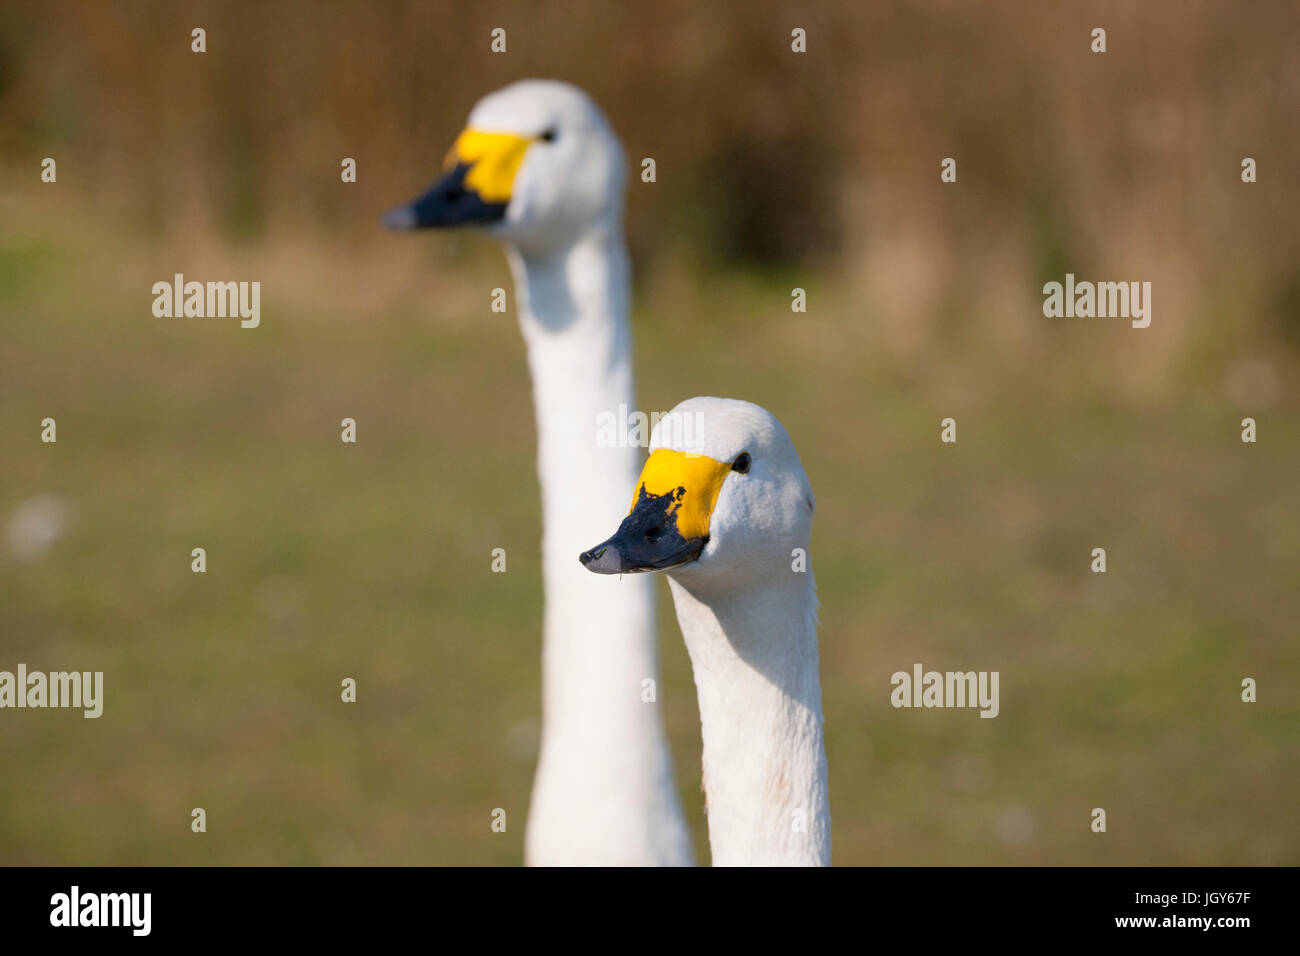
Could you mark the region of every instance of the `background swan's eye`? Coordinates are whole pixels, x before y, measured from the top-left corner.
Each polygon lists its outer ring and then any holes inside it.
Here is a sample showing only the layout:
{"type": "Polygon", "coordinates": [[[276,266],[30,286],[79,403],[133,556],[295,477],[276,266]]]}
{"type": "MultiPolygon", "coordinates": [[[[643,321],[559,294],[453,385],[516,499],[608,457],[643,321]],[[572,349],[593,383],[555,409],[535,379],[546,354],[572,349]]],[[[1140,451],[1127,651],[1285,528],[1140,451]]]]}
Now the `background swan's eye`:
{"type": "Polygon", "coordinates": [[[743,474],[748,472],[751,462],[751,457],[749,453],[745,452],[739,455],[733,463],[732,470],[743,474]]]}
{"type": "Polygon", "coordinates": [[[551,127],[542,132],[539,138],[544,141],[549,142],[554,142],[557,135],[555,128],[551,127]]]}

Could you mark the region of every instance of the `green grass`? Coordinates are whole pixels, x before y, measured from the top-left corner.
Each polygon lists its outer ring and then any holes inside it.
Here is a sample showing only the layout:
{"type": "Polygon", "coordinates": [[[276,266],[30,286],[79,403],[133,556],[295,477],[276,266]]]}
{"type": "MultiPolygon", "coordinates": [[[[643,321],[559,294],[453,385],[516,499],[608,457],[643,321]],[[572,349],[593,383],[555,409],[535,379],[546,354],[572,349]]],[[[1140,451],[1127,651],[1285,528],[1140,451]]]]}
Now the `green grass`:
{"type": "MultiPolygon", "coordinates": [[[[36,493],[57,493],[72,509],[66,533],[37,560],[0,556],[0,668],[104,670],[108,702],[98,722],[67,711],[0,711],[0,862],[11,864],[519,863],[539,714],[539,528],[530,390],[514,320],[488,312],[486,290],[509,281],[494,249],[406,243],[390,265],[308,253],[116,247],[110,238],[29,240],[12,221],[0,239],[0,520],[36,493]],[[198,278],[259,278],[263,283],[263,327],[242,331],[235,320],[154,320],[148,286],[180,269],[198,278]],[[360,686],[356,705],[339,702],[339,682],[350,675],[360,686]],[[488,573],[491,548],[507,548],[509,573],[488,573]],[[39,421],[57,418],[58,444],[40,444],[39,421]],[[190,548],[207,548],[208,573],[190,573],[190,548]],[[358,420],[357,445],[339,442],[342,417],[358,420]],[[190,809],[207,809],[208,833],[190,833],[190,809]],[[490,831],[495,807],[507,809],[507,833],[490,831]]],[[[885,321],[929,323],[934,316],[883,316],[836,275],[808,277],[809,313],[789,313],[790,280],[649,274],[638,277],[637,366],[644,408],[662,410],[696,393],[748,398],[770,407],[791,430],[819,499],[812,550],[822,603],[822,667],[837,863],[1054,863],[1235,864],[1299,862],[1297,738],[1300,414],[1293,390],[1259,413],[1261,443],[1244,446],[1215,366],[1190,372],[1175,359],[1135,387],[1133,351],[1172,347],[1155,336],[1094,325],[1045,326],[1031,297],[1016,320],[1032,328],[1012,344],[974,304],[964,321],[935,322],[920,348],[896,345],[885,321]],[[1000,670],[1002,715],[891,709],[889,675],[920,661],[928,668],[1000,670]],[[939,419],[958,419],[958,444],[939,443],[939,419]],[[1107,548],[1109,573],[1089,574],[1090,550],[1107,548]],[[1243,676],[1259,680],[1259,703],[1238,701],[1243,676]],[[1090,809],[1107,809],[1109,833],[1089,833],[1090,809]]],[[[701,860],[706,860],[694,687],[664,586],[662,700],[701,860]]]]}

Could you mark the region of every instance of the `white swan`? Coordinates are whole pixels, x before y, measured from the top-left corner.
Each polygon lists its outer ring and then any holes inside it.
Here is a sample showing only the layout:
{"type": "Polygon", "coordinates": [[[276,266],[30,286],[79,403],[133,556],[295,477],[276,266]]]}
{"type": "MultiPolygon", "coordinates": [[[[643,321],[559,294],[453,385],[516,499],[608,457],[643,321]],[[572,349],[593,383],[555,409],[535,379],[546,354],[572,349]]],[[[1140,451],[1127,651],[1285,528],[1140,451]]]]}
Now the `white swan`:
{"type": "Polygon", "coordinates": [[[625,163],[620,143],[600,110],[581,90],[560,82],[530,80],[514,83],[479,100],[449,155],[445,173],[424,196],[385,215],[384,224],[396,229],[471,225],[504,242],[514,278],[518,315],[532,376],[543,506],[543,568],[545,595],[542,740],[526,833],[526,859],[531,865],[584,864],[691,865],[693,855],[673,777],[670,755],[657,704],[642,701],[643,680],[658,678],[653,581],[627,578],[618,588],[603,587],[574,562],[572,556],[622,515],[627,488],[637,474],[639,452],[633,447],[597,447],[598,414],[634,406],[628,307],[629,269],[623,234],[625,163]]]}
{"type": "Polygon", "coordinates": [[[814,502],[811,487],[790,438],[778,420],[756,404],[719,398],[694,398],[680,404],[656,426],[631,510],[613,537],[579,556],[583,565],[600,574],[666,570],[696,680],[702,725],[704,782],[714,865],[830,865],[830,823],[818,664],[816,587],[807,557],[814,502]]]}

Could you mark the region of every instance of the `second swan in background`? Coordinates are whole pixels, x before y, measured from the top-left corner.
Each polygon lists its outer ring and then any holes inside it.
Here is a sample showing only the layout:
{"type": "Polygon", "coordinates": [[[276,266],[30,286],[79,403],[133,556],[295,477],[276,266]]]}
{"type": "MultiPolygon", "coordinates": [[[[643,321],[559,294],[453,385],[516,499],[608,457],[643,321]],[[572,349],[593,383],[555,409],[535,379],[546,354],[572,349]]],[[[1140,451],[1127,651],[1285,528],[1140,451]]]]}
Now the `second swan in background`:
{"type": "Polygon", "coordinates": [[[449,156],[444,174],[423,196],[384,215],[390,229],[472,226],[506,244],[533,386],[543,510],[544,641],[542,739],[526,834],[526,861],[533,865],[691,865],[693,860],[659,708],[642,700],[642,682],[658,672],[653,581],[632,576],[611,587],[585,573],[572,558],[623,513],[640,454],[636,447],[597,447],[598,415],[635,407],[629,322],[629,267],[623,232],[625,161],[622,147],[603,114],[582,90],[556,81],[525,80],[486,96],[474,107],[449,156]]]}

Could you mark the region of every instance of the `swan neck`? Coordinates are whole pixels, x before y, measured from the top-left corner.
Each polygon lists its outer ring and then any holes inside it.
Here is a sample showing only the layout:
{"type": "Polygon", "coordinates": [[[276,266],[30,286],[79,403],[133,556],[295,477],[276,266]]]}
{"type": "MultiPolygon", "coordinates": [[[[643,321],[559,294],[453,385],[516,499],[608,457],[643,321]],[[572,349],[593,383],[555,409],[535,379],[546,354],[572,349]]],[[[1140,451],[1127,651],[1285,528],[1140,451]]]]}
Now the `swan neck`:
{"type": "Polygon", "coordinates": [[[599,415],[633,405],[634,385],[627,314],[628,262],[622,240],[597,234],[556,253],[535,254],[508,247],[508,256],[515,279],[516,305],[531,370],[538,440],[538,470],[542,496],[544,610],[542,739],[526,842],[529,863],[690,864],[693,856],[678,799],[659,708],[654,581],[635,576],[613,581],[590,574],[576,560],[579,553],[605,537],[624,517],[640,465],[641,449],[626,445],[606,447],[597,441],[599,415]]]}
{"type": "Polygon", "coordinates": [[[670,576],[677,614],[695,673],[702,724],[704,785],[714,865],[830,865],[830,824],[818,660],[815,583],[810,571],[791,575],[789,582],[718,594],[695,589],[670,576]]]}

